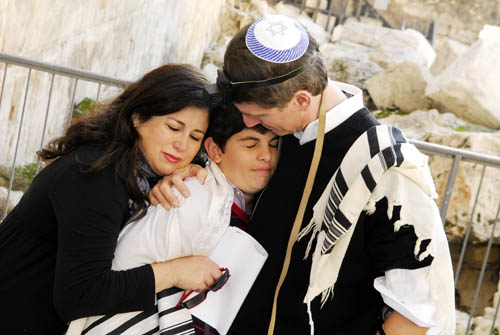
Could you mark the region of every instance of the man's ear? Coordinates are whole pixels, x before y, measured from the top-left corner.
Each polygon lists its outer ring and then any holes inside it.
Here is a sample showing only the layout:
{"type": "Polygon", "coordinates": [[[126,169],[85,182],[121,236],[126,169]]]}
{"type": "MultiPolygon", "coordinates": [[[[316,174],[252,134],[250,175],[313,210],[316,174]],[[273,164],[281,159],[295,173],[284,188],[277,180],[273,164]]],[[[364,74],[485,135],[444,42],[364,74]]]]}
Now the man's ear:
{"type": "Polygon", "coordinates": [[[210,159],[217,164],[221,162],[223,153],[220,147],[214,142],[213,137],[209,137],[205,139],[204,146],[207,153],[210,159]]]}
{"type": "Polygon", "coordinates": [[[312,97],[311,93],[306,90],[299,90],[294,93],[292,97],[292,103],[297,107],[299,111],[307,111],[312,102],[312,97]]]}

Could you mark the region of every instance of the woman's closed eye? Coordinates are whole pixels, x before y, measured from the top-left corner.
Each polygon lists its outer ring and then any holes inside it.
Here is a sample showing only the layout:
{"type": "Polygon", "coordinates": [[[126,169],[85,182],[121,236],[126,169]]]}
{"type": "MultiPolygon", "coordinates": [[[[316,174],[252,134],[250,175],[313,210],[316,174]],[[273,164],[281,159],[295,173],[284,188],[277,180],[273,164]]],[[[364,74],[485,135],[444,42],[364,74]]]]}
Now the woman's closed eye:
{"type": "Polygon", "coordinates": [[[171,125],[167,125],[169,129],[175,132],[179,131],[182,129],[173,126],[171,125]]]}
{"type": "Polygon", "coordinates": [[[197,136],[190,135],[191,138],[197,142],[199,142],[203,139],[201,137],[197,137],[197,136]]]}

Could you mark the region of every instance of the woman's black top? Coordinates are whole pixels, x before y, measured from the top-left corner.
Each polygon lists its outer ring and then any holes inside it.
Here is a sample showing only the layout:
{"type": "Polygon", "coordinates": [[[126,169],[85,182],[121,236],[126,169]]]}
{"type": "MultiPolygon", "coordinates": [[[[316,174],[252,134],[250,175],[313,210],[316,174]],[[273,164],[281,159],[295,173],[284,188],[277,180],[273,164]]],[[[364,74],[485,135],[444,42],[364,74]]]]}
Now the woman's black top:
{"type": "Polygon", "coordinates": [[[155,294],[153,270],[149,264],[126,271],[111,271],[111,265],[119,232],[130,216],[128,192],[123,181],[116,176],[113,164],[97,172],[84,172],[84,168],[77,161],[91,162],[100,157],[104,151],[100,147],[86,145],[52,162],[38,174],[20,202],[0,225],[0,334],[61,334],[65,329],[68,321],[89,315],[112,314],[137,310],[150,310],[154,308],[155,294]]]}

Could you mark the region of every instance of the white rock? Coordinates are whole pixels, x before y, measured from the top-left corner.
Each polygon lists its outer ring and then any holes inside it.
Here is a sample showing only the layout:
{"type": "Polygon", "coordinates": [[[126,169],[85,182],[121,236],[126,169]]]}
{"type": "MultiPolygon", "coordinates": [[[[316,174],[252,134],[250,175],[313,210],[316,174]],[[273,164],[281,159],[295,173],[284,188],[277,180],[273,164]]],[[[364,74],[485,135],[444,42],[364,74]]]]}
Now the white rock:
{"type": "Polygon", "coordinates": [[[369,60],[368,56],[370,48],[362,45],[345,41],[340,41],[336,43],[325,43],[320,46],[320,51],[327,67],[329,77],[334,80],[348,83],[361,88],[365,88],[365,81],[383,70],[375,63],[369,60]]]}
{"type": "Polygon", "coordinates": [[[469,317],[469,314],[463,312],[458,310],[456,310],[456,335],[466,335],[466,330],[469,317]]]}
{"type": "Polygon", "coordinates": [[[377,47],[371,49],[368,56],[371,61],[377,64],[384,69],[388,69],[398,65],[402,63],[413,63],[420,67],[428,67],[428,62],[423,55],[418,53],[413,49],[401,44],[394,43],[392,44],[384,44],[377,47]]]}
{"type": "Polygon", "coordinates": [[[375,105],[380,109],[391,108],[395,107],[404,112],[412,112],[416,110],[430,108],[430,102],[425,95],[425,89],[432,76],[427,68],[411,62],[404,62],[379,73],[366,81],[366,87],[375,105]]]}
{"type": "Polygon", "coordinates": [[[479,39],[492,42],[495,43],[500,43],[500,28],[499,26],[485,25],[481,31],[479,33],[479,39]]]}
{"type": "MultiPolygon", "coordinates": [[[[386,50],[383,54],[390,55],[391,50],[396,56],[406,48],[411,49],[418,57],[423,59],[418,62],[422,62],[429,68],[436,56],[435,51],[425,37],[420,33],[412,29],[400,30],[376,26],[365,24],[350,20],[347,24],[337,26],[334,30],[332,39],[335,41],[344,40],[368,46],[375,49],[382,48],[386,50]]],[[[403,57],[401,61],[405,61],[403,57]]]]}
{"type": "Polygon", "coordinates": [[[500,42],[493,42],[489,39],[479,39],[471,47],[430,82],[425,93],[442,112],[451,112],[464,119],[494,129],[500,128],[500,92],[498,88],[498,80],[500,76],[500,68],[499,64],[500,54],[500,42]]]}
{"type": "Polygon", "coordinates": [[[207,63],[202,69],[202,71],[209,81],[213,83],[214,82],[216,82],[217,78],[217,71],[219,67],[211,63],[207,63]]]}
{"type": "MultiPolygon", "coordinates": [[[[452,114],[441,114],[436,110],[417,111],[405,116],[393,115],[379,120],[385,124],[392,124],[403,130],[408,138],[434,143],[498,157],[500,156],[500,133],[489,133],[474,131],[457,131],[468,127],[467,123],[457,118],[452,114]]],[[[448,223],[446,227],[447,232],[462,239],[471,216],[471,212],[477,193],[483,166],[478,164],[467,162],[462,162],[459,168],[446,218],[448,223]]],[[[492,226],[500,203],[500,168],[487,167],[472,222],[472,239],[481,242],[486,242],[490,238],[492,226]]],[[[450,158],[439,156],[432,156],[429,160],[429,164],[439,197],[436,202],[440,206],[447,181],[452,162],[450,158]]],[[[494,239],[495,243],[500,243],[500,224],[496,224],[494,239]]]]}
{"type": "Polygon", "coordinates": [[[436,52],[437,56],[430,69],[432,74],[436,76],[437,75],[445,70],[447,66],[451,64],[456,58],[464,53],[468,50],[469,46],[454,40],[448,39],[444,39],[439,45],[436,52]]]}

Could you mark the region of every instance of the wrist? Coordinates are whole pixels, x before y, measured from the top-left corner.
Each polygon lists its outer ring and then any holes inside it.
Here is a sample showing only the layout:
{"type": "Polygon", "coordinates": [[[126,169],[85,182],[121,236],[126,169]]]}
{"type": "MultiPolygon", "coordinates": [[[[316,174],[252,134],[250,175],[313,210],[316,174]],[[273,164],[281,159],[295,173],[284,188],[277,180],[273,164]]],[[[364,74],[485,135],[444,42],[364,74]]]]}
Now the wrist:
{"type": "Polygon", "coordinates": [[[155,281],[155,292],[159,292],[165,289],[176,286],[177,283],[176,276],[173,265],[172,265],[171,261],[165,261],[167,262],[155,263],[151,264],[153,270],[155,281]]]}

